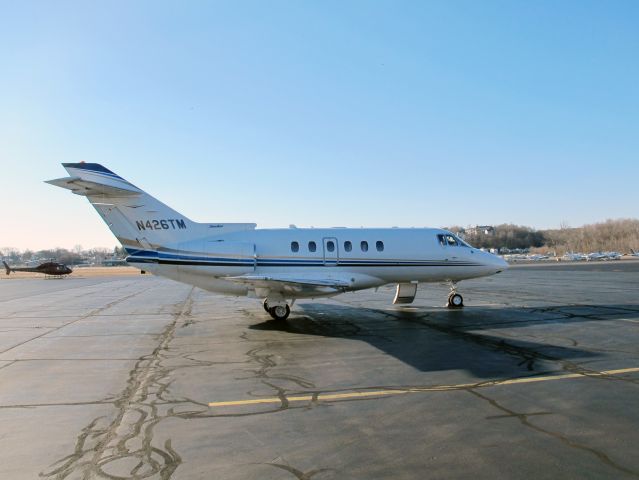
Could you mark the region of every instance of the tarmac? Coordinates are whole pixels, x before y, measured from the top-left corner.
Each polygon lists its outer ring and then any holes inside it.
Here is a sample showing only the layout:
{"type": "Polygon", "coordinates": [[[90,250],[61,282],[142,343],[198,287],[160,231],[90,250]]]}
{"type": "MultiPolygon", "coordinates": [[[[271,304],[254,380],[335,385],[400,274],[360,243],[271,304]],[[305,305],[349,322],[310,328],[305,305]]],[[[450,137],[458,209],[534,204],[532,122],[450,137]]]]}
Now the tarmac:
{"type": "Polygon", "coordinates": [[[406,307],[392,306],[393,287],[341,295],[332,299],[297,302],[287,322],[273,322],[255,299],[223,297],[150,275],[71,276],[65,279],[3,278],[0,282],[0,478],[5,479],[411,479],[638,478],[639,466],[639,261],[579,264],[545,264],[516,267],[494,277],[459,283],[467,307],[462,310],[444,309],[448,288],[441,285],[420,285],[415,303],[406,307]]]}

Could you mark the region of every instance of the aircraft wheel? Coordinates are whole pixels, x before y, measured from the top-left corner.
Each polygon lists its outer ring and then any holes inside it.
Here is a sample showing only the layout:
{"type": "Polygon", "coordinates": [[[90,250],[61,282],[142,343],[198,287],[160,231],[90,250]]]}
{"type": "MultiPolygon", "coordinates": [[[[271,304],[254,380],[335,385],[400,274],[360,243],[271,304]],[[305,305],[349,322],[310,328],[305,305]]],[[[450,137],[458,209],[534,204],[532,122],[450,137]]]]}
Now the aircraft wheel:
{"type": "Polygon", "coordinates": [[[269,313],[270,313],[268,305],[267,299],[264,299],[263,303],[263,307],[266,312],[269,313]]]}
{"type": "Polygon", "coordinates": [[[452,293],[450,296],[449,294],[447,306],[449,308],[461,308],[464,306],[463,303],[463,298],[460,294],[456,293],[452,293]]]}
{"type": "Polygon", "coordinates": [[[274,320],[282,321],[287,319],[290,313],[290,307],[287,305],[279,305],[268,309],[268,311],[271,316],[274,320]]]}

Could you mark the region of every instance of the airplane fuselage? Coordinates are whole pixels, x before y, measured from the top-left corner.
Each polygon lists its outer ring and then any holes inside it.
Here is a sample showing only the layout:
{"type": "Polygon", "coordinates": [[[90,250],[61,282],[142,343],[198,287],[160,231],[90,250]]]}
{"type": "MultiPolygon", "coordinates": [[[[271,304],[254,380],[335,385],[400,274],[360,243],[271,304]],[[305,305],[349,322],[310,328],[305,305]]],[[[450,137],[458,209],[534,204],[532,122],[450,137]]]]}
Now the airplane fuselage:
{"type": "MultiPolygon", "coordinates": [[[[128,263],[148,271],[209,290],[236,295],[251,295],[251,289],[233,282],[225,281],[224,277],[252,274],[275,274],[314,278],[322,277],[342,279],[349,284],[340,291],[350,291],[374,287],[390,283],[415,282],[450,282],[496,274],[508,266],[501,258],[467,245],[446,230],[426,228],[309,228],[289,228],[285,229],[256,229],[184,242],[155,250],[129,249],[128,263]]],[[[295,297],[318,297],[341,293],[329,289],[325,292],[296,292],[295,297]]]]}

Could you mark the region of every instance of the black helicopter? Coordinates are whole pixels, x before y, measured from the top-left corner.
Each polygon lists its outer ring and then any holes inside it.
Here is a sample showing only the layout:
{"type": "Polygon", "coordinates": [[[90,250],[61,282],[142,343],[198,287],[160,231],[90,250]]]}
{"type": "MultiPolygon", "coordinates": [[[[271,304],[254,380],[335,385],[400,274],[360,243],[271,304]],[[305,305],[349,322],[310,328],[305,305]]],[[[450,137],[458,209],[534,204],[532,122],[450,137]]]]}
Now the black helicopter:
{"type": "Polygon", "coordinates": [[[63,264],[55,262],[45,262],[41,264],[36,267],[22,267],[18,268],[10,267],[4,260],[3,263],[6,271],[6,275],[8,275],[12,272],[26,272],[41,273],[46,275],[57,276],[63,276],[72,273],[72,269],[63,264]]]}

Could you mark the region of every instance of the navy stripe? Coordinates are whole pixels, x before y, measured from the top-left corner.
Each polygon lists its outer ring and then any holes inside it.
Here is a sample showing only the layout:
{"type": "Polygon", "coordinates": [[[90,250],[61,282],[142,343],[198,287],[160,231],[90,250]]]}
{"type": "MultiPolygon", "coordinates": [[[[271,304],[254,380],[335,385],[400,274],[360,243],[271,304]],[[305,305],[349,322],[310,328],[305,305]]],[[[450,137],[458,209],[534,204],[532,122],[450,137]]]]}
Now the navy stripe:
{"type": "Polygon", "coordinates": [[[169,260],[163,260],[161,259],[156,262],[160,264],[177,265],[202,266],[231,266],[235,267],[240,266],[253,266],[253,261],[249,264],[244,264],[236,262],[222,262],[200,261],[191,261],[169,260]]]}
{"type": "Polygon", "coordinates": [[[129,256],[125,260],[130,263],[155,263],[160,264],[183,265],[197,265],[220,266],[248,266],[250,267],[254,265],[254,261],[242,262],[237,261],[211,260],[207,261],[189,260],[178,260],[164,259],[141,257],[129,256]]]}
{"type": "Polygon", "coordinates": [[[429,260],[395,260],[353,259],[329,259],[325,261],[321,258],[314,259],[240,258],[217,257],[177,254],[144,250],[126,249],[130,255],[126,261],[138,263],[153,263],[177,265],[214,266],[247,266],[270,267],[286,267],[290,266],[309,267],[333,266],[348,267],[449,267],[458,266],[471,267],[475,266],[479,267],[484,265],[477,263],[463,260],[455,261],[429,260]]]}
{"type": "Polygon", "coordinates": [[[450,263],[428,263],[420,264],[412,263],[408,264],[398,263],[359,263],[355,264],[341,263],[330,263],[326,264],[322,263],[306,264],[280,264],[275,262],[263,263],[258,261],[257,266],[292,266],[296,267],[321,266],[329,265],[327,266],[350,267],[449,267],[472,266],[482,266],[478,264],[450,263]]]}
{"type": "Polygon", "coordinates": [[[127,253],[132,256],[156,257],[158,256],[158,253],[154,251],[136,250],[130,249],[126,249],[127,253]]]}
{"type": "Polygon", "coordinates": [[[246,263],[254,264],[254,260],[251,258],[239,258],[217,257],[207,257],[184,255],[178,255],[159,252],[159,257],[161,260],[194,261],[207,262],[246,263]]]}
{"type": "Polygon", "coordinates": [[[128,257],[124,260],[128,263],[157,263],[157,261],[152,259],[138,258],[134,258],[128,257]]]}
{"type": "MultiPolygon", "coordinates": [[[[250,267],[254,266],[254,262],[222,261],[203,261],[181,260],[157,259],[130,256],[125,260],[129,263],[151,263],[171,265],[198,266],[243,266],[250,267]]],[[[464,267],[482,266],[477,264],[457,263],[432,263],[418,264],[412,263],[408,264],[396,263],[395,264],[387,263],[382,264],[376,263],[360,263],[354,264],[341,263],[337,264],[329,264],[330,266],[347,267],[402,267],[406,268],[411,267],[464,267]]],[[[322,267],[327,265],[320,262],[291,264],[285,263],[283,264],[275,262],[259,262],[258,260],[256,267],[322,267]]]]}
{"type": "Polygon", "coordinates": [[[116,177],[121,179],[121,177],[116,174],[100,164],[94,163],[63,163],[62,165],[66,168],[72,168],[89,171],[89,172],[105,174],[116,177]]]}

